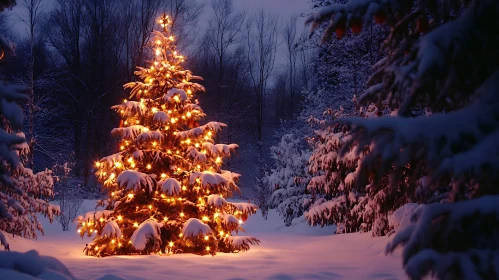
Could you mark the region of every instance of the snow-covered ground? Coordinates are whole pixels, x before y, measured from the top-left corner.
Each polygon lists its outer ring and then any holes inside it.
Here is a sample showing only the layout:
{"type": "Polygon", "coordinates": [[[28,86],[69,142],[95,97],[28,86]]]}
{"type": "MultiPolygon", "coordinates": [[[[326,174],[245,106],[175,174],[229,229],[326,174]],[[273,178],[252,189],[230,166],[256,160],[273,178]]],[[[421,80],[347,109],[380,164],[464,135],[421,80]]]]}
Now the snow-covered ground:
{"type": "MultiPolygon", "coordinates": [[[[384,250],[388,238],[373,238],[368,234],[355,234],[333,235],[334,227],[312,228],[303,222],[299,222],[290,227],[285,227],[275,211],[271,211],[267,220],[262,219],[259,213],[249,218],[245,225],[246,234],[255,236],[262,241],[261,245],[252,247],[251,251],[235,254],[218,254],[214,257],[210,256],[183,255],[163,256],[152,255],[148,256],[118,256],[102,258],[88,257],[84,255],[83,248],[90,239],[81,240],[75,230],[64,232],[57,222],[51,225],[44,219],[45,235],[35,241],[9,237],[10,248],[14,251],[28,251],[34,248],[42,254],[56,257],[64,263],[76,277],[83,279],[93,279],[111,274],[127,279],[273,279],[277,280],[304,279],[407,279],[402,270],[400,252],[385,257],[384,250]]],[[[92,201],[85,201],[83,210],[93,210],[92,201]]]]}

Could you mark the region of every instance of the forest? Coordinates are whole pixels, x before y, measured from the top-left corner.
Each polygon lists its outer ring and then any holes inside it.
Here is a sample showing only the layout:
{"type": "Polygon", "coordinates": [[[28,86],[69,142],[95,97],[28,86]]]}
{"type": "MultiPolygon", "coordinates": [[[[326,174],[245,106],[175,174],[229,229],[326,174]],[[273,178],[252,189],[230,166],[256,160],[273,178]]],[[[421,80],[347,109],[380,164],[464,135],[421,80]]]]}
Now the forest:
{"type": "MultiPolygon", "coordinates": [[[[202,268],[188,271],[192,261],[183,254],[211,255],[239,270],[246,279],[428,279],[494,279],[499,277],[498,249],[499,101],[498,94],[499,80],[499,2],[492,0],[291,0],[269,0],[252,8],[237,0],[0,0],[0,179],[0,242],[6,250],[0,253],[0,279],[20,279],[26,275],[40,279],[156,279],[165,272],[158,270],[146,275],[129,274],[128,263],[118,263],[119,255],[169,256],[179,265],[171,270],[180,279],[204,278],[211,269],[222,269],[209,260],[198,261],[202,268]],[[82,270],[78,254],[88,257],[97,275],[82,270]],[[368,256],[380,263],[348,271],[337,266],[357,267],[368,256]],[[280,259],[273,268],[257,271],[267,257],[280,259]],[[302,252],[313,256],[309,262],[290,256],[302,252]],[[116,266],[109,276],[98,262],[116,266]],[[308,9],[294,10],[291,5],[303,2],[308,9]],[[345,261],[330,251],[344,251],[345,261]],[[228,256],[240,252],[241,260],[228,256]],[[293,254],[280,254],[284,247],[293,254]],[[28,268],[37,263],[38,271],[28,268]]],[[[153,257],[140,259],[139,268],[163,263],[153,257]]],[[[226,279],[241,276],[228,270],[207,278],[226,279]]]]}

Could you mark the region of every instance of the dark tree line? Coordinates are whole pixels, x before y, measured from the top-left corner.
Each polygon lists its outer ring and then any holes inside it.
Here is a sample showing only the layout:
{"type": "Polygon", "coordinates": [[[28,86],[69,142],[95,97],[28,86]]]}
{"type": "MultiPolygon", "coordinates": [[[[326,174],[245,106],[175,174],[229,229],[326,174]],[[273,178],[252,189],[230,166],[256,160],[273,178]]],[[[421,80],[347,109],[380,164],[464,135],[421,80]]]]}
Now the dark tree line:
{"type": "MultiPolygon", "coordinates": [[[[241,143],[241,157],[249,155],[249,162],[257,160],[253,149],[269,146],[273,132],[282,120],[291,118],[299,103],[301,89],[307,84],[301,65],[306,65],[307,53],[298,44],[300,36],[292,24],[296,17],[286,20],[264,11],[250,13],[237,9],[232,0],[201,1],[197,0],[136,0],[130,1],[108,0],[56,0],[49,7],[45,0],[22,0],[18,2],[24,13],[11,13],[10,19],[0,18],[0,33],[8,33],[7,25],[14,20],[23,32],[20,36],[8,34],[15,44],[19,55],[9,59],[0,68],[14,80],[31,87],[30,100],[25,106],[26,115],[25,132],[33,152],[30,156],[30,164],[39,169],[69,162],[74,166],[72,173],[88,189],[99,189],[93,174],[93,161],[117,149],[117,143],[108,133],[120,120],[110,107],[127,95],[121,85],[133,78],[136,65],[143,64],[149,56],[147,45],[157,15],[167,13],[173,20],[173,30],[179,51],[186,55],[189,67],[206,79],[202,82],[208,93],[200,97],[208,114],[227,124],[228,128],[219,136],[221,141],[241,143]],[[276,62],[277,51],[281,47],[286,50],[286,65],[280,69],[276,62]],[[207,28],[197,28],[207,24],[207,28]]],[[[237,157],[227,163],[244,173],[244,166],[252,166],[246,161],[242,164],[237,157]]],[[[249,184],[253,177],[252,169],[245,176],[249,184]]]]}

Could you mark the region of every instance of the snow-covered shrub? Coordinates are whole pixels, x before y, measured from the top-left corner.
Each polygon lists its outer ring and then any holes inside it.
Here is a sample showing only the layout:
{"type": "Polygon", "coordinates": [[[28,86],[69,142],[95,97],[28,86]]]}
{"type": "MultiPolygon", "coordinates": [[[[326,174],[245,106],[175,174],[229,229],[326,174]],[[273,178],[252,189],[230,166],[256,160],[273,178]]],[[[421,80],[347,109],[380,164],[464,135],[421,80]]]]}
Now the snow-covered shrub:
{"type": "Polygon", "coordinates": [[[267,187],[274,190],[269,200],[270,208],[277,208],[277,211],[284,220],[286,226],[290,226],[294,218],[300,217],[303,213],[305,209],[306,201],[311,199],[310,195],[306,193],[306,184],[309,178],[307,170],[307,164],[310,154],[304,138],[295,135],[291,133],[288,133],[283,135],[278,145],[271,147],[271,155],[275,163],[275,167],[270,170],[266,175],[264,180],[267,187]]]}
{"type": "Polygon", "coordinates": [[[499,54],[499,23],[496,19],[499,12],[499,2],[495,0],[466,1],[362,0],[329,7],[307,19],[315,28],[325,21],[331,19],[323,37],[326,41],[336,30],[354,28],[359,22],[368,27],[372,20],[389,25],[392,33],[384,41],[387,57],[379,61],[369,82],[370,88],[362,95],[361,102],[374,102],[390,106],[397,114],[374,119],[352,117],[341,120],[340,123],[352,126],[351,137],[339,152],[346,156],[355,146],[357,155],[369,147],[370,152],[362,156],[358,181],[364,181],[370,177],[376,183],[388,178],[388,188],[397,189],[402,185],[408,197],[438,193],[432,201],[439,202],[420,207],[411,215],[412,224],[397,233],[386,251],[391,252],[398,246],[404,247],[404,264],[407,274],[413,279],[421,279],[429,275],[442,279],[494,279],[498,277],[499,266],[497,253],[499,246],[497,231],[499,205],[497,201],[499,170],[499,67],[497,61],[499,54]],[[430,115],[418,116],[423,110],[429,110],[430,115]],[[427,176],[426,182],[421,182],[422,176],[427,176]]]}
{"type": "MultiPolygon", "coordinates": [[[[55,216],[59,215],[60,211],[58,206],[47,202],[54,196],[53,189],[53,184],[52,171],[46,170],[34,174],[31,169],[25,168],[19,163],[19,168],[12,173],[11,179],[13,183],[18,189],[22,190],[22,194],[12,193],[9,199],[15,199],[18,203],[16,207],[9,207],[8,211],[11,216],[9,220],[0,220],[0,230],[27,238],[37,238],[37,231],[43,232],[43,227],[38,221],[37,215],[41,214],[47,217],[52,222],[55,216]],[[22,207],[24,212],[20,213],[18,207],[22,207]]],[[[0,197],[3,203],[8,203],[9,198],[4,194],[0,192],[0,197]]]]}

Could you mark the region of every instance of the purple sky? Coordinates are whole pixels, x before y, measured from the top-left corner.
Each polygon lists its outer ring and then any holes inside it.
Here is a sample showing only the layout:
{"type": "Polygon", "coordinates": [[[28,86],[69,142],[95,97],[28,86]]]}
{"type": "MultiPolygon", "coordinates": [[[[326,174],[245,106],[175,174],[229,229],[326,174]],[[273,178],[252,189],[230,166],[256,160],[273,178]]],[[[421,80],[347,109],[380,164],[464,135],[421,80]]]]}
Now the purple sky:
{"type": "Polygon", "coordinates": [[[310,4],[308,0],[235,0],[238,6],[247,8],[252,9],[257,9],[264,8],[276,13],[282,16],[287,16],[293,14],[299,14],[306,11],[310,10],[310,4]]]}
{"type": "MultiPolygon", "coordinates": [[[[264,9],[278,15],[281,20],[286,20],[289,16],[294,15],[306,14],[311,11],[309,0],[234,0],[234,3],[238,9],[245,9],[250,13],[255,12],[263,8],[264,9]]],[[[13,29],[22,37],[26,36],[26,26],[19,20],[19,16],[25,13],[24,8],[22,8],[22,4],[23,0],[17,0],[18,4],[13,10],[8,12],[11,16],[10,19],[13,29]]],[[[300,18],[297,23],[298,31],[301,32],[304,28],[303,22],[304,18],[300,18]]],[[[283,58],[278,56],[276,63],[276,68],[281,68],[283,63],[283,58]]],[[[53,0],[44,0],[47,10],[49,10],[53,5],[53,0]]],[[[211,14],[207,6],[205,12],[206,18],[201,17],[201,21],[204,21],[211,14]]],[[[198,0],[206,3],[209,5],[210,0],[198,0]]],[[[205,24],[201,23],[199,27],[206,26],[205,24]]]]}

